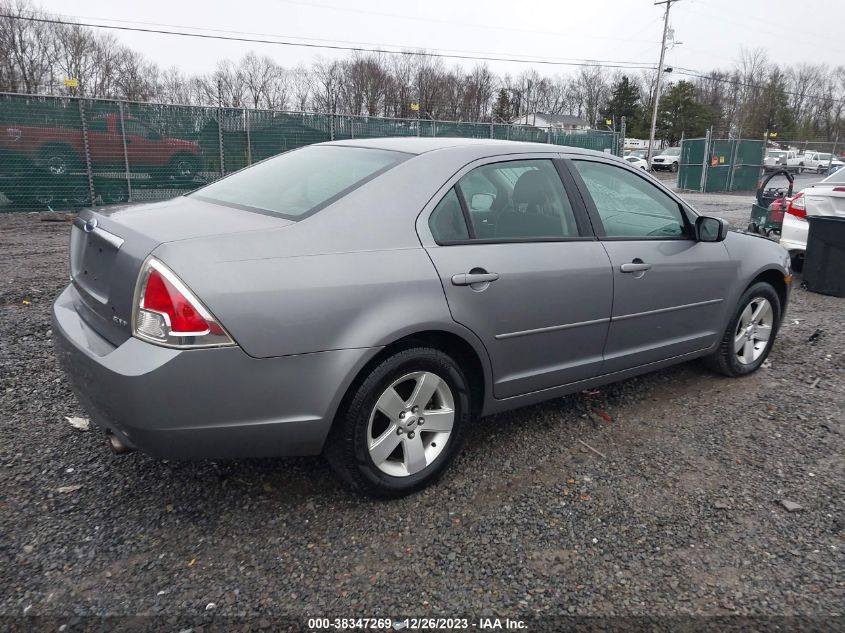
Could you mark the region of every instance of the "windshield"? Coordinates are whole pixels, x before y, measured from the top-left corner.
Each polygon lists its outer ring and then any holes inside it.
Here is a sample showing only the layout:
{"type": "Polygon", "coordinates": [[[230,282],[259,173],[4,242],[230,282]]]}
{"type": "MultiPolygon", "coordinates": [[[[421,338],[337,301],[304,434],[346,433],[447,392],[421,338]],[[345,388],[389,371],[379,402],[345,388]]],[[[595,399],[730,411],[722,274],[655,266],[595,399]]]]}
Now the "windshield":
{"type": "Polygon", "coordinates": [[[215,182],[190,195],[202,200],[281,216],[287,219],[298,220],[327,206],[362,184],[409,157],[404,153],[364,148],[335,146],[307,146],[263,161],[215,182]]]}
{"type": "Polygon", "coordinates": [[[680,148],[668,148],[662,152],[663,155],[670,156],[679,156],[680,154],[680,148]]]}

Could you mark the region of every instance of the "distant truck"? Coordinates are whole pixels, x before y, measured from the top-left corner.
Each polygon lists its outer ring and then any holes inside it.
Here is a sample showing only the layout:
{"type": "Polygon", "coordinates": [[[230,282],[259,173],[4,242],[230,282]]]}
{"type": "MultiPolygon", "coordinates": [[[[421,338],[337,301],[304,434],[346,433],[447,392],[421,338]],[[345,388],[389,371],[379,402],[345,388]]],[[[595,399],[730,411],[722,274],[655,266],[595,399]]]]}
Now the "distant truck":
{"type": "Polygon", "coordinates": [[[803,156],[800,156],[796,150],[768,150],[764,158],[763,165],[765,171],[774,171],[780,169],[792,172],[801,172],[803,156]]]}
{"type": "MultiPolygon", "coordinates": [[[[149,126],[132,117],[121,118],[114,113],[91,119],[88,128],[88,139],[92,166],[97,169],[114,167],[123,170],[127,158],[130,167],[154,170],[156,175],[185,179],[195,178],[200,167],[200,148],[197,143],[177,138],[165,137],[149,126]],[[124,156],[123,132],[126,140],[124,156]]],[[[18,162],[28,162],[44,169],[52,175],[62,176],[86,167],[83,135],[81,129],[57,127],[41,127],[22,125],[6,125],[4,129],[0,126],[0,153],[6,169],[18,162]]]]}
{"type": "Polygon", "coordinates": [[[844,164],[830,153],[814,152],[806,152],[799,167],[799,172],[806,170],[811,170],[817,173],[827,173],[833,167],[835,171],[842,167],[844,164]]]}

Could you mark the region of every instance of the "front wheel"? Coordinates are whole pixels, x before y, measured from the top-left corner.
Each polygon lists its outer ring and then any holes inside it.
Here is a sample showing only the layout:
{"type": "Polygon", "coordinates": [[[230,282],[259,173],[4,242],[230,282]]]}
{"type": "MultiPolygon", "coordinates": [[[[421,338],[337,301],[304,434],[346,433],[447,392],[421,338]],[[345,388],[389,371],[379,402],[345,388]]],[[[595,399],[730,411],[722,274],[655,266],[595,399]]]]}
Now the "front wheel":
{"type": "Polygon", "coordinates": [[[725,331],[718,349],[704,360],[708,367],[721,374],[732,377],[747,375],[757,370],[767,358],[777,333],[781,318],[781,304],[777,293],[769,283],[759,282],[747,289],[740,299],[738,306],[725,331]]]}
{"type": "Polygon", "coordinates": [[[678,171],[678,164],[677,162],[673,162],[671,166],[671,172],[675,173],[676,172],[678,171]]]}
{"type": "Polygon", "coordinates": [[[419,490],[436,480],[459,452],[470,418],[470,392],[467,381],[460,367],[451,357],[436,349],[418,347],[401,351],[383,361],[375,367],[355,391],[345,410],[341,412],[326,446],[325,455],[337,474],[355,490],[379,498],[397,498],[419,490]]]}
{"type": "Polygon", "coordinates": [[[190,180],[196,177],[199,170],[199,161],[195,156],[188,154],[180,154],[173,157],[170,162],[170,171],[172,176],[177,179],[184,180],[190,180]]]}

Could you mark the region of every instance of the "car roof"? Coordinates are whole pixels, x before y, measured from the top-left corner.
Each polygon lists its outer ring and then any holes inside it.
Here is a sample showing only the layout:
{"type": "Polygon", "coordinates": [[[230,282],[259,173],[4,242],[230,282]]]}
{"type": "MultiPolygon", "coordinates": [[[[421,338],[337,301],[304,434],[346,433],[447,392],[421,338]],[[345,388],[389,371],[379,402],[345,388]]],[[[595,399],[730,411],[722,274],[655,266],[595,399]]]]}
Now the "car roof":
{"type": "Polygon", "coordinates": [[[607,157],[612,155],[606,153],[575,147],[552,144],[490,139],[456,138],[449,137],[382,137],[384,138],[354,139],[321,143],[323,145],[358,147],[404,152],[417,155],[433,151],[454,150],[452,151],[473,150],[474,154],[482,155],[487,154],[494,155],[502,153],[531,153],[564,152],[570,154],[597,155],[607,157]]]}

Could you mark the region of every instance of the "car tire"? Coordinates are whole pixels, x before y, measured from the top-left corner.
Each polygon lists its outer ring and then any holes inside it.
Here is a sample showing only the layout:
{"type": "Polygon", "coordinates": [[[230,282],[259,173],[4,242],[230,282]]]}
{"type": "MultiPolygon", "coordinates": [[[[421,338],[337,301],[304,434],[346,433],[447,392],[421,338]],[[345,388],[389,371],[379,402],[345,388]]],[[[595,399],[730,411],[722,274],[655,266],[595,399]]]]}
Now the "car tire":
{"type": "Polygon", "coordinates": [[[97,189],[100,193],[100,197],[103,204],[119,204],[128,201],[128,185],[123,182],[108,182],[97,187],[97,189]]]}
{"type": "Polygon", "coordinates": [[[191,180],[195,178],[199,170],[199,160],[194,155],[188,154],[178,154],[170,160],[170,173],[176,180],[191,180]]]}
{"type": "Polygon", "coordinates": [[[673,162],[670,168],[671,172],[673,172],[673,173],[678,171],[678,164],[677,162],[673,162]]]}
{"type": "Polygon", "coordinates": [[[43,147],[39,152],[39,164],[52,176],[64,176],[73,170],[79,168],[80,164],[79,158],[71,147],[59,144],[51,144],[43,147]]]}
{"type": "Polygon", "coordinates": [[[388,499],[401,497],[420,490],[435,481],[444,471],[460,451],[471,416],[471,395],[468,382],[461,368],[453,358],[437,349],[422,347],[414,347],[400,351],[380,362],[351,393],[339,414],[327,442],[324,454],[331,466],[344,482],[356,491],[377,498],[388,499]]]}
{"type": "Polygon", "coordinates": [[[804,252],[790,252],[790,265],[791,269],[795,272],[802,272],[803,268],[804,260],[804,252]]]}
{"type": "Polygon", "coordinates": [[[781,306],[778,294],[769,283],[759,282],[754,284],[745,291],[738,302],[738,306],[731,318],[716,351],[703,359],[706,366],[718,373],[731,377],[737,377],[751,374],[761,366],[768,356],[777,334],[781,319],[781,306]],[[768,339],[761,338],[768,331],[768,339]]]}

